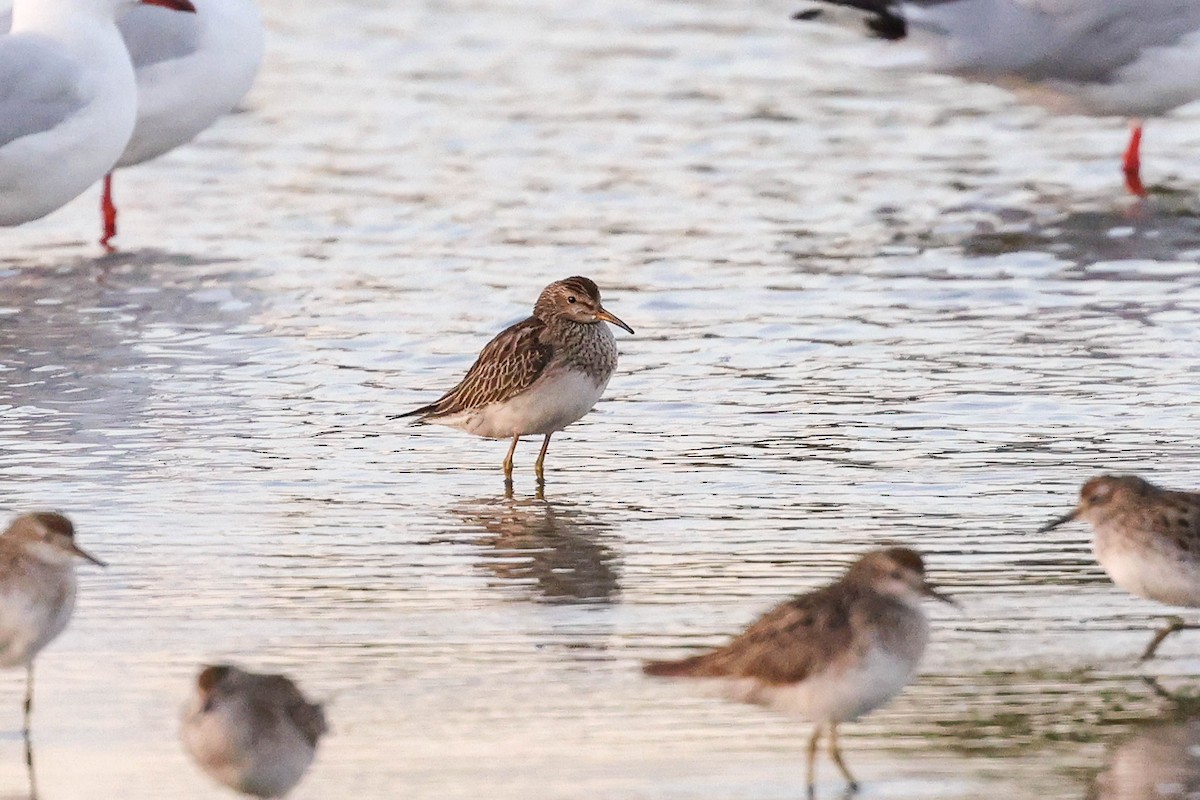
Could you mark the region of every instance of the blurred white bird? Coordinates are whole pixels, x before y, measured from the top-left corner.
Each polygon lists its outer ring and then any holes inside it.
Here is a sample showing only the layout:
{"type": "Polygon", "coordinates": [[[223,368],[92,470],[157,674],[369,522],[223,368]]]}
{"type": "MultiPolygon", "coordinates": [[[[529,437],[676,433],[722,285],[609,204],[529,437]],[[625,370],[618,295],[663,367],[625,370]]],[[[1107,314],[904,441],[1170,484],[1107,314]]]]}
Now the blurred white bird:
{"type": "MultiPolygon", "coordinates": [[[[16,0],[12,10],[11,31],[0,36],[0,226],[16,225],[43,217],[76,197],[108,171],[120,157],[133,131],[137,108],[136,89],[130,57],[115,23],[120,14],[136,6],[139,0],[16,0]]],[[[139,2],[184,11],[195,11],[189,0],[143,0],[139,2]]]]}
{"type": "MultiPolygon", "coordinates": [[[[188,142],[234,108],[252,86],[260,66],[265,45],[262,18],[253,0],[194,0],[198,14],[186,17],[153,8],[135,8],[118,22],[133,61],[138,89],[138,110],[136,128],[116,167],[132,166],[157,157],[188,142]]],[[[116,232],[117,211],[112,198],[112,172],[105,177],[102,207],[104,231],[101,243],[107,246],[116,232]]]]}
{"type": "MultiPolygon", "coordinates": [[[[909,66],[1002,86],[1030,101],[1057,112],[1132,118],[1132,135],[1123,161],[1127,189],[1140,197],[1147,194],[1139,174],[1143,118],[1159,116],[1200,97],[1200,3],[1196,0],[817,0],[866,12],[868,29],[877,37],[906,43],[917,57],[909,66]]],[[[815,19],[823,14],[818,8],[797,13],[798,19],[815,19]]]]}

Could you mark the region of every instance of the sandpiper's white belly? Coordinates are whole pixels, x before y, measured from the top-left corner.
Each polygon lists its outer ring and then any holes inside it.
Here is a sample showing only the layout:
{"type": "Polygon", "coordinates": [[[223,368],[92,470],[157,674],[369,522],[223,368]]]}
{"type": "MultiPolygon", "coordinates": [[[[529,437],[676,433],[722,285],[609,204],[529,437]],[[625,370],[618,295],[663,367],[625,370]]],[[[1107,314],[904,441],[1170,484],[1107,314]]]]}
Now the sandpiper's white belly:
{"type": "Polygon", "coordinates": [[[1097,559],[1117,586],[1137,596],[1176,606],[1200,607],[1200,562],[1166,544],[1160,547],[1145,545],[1144,541],[1130,542],[1118,533],[1100,532],[1094,540],[1093,549],[1097,559]]]}
{"type": "Polygon", "coordinates": [[[481,408],[429,420],[435,423],[455,427],[473,434],[490,438],[509,438],[515,435],[550,434],[561,430],[588,413],[599,399],[607,385],[607,377],[600,381],[581,371],[560,367],[551,369],[527,390],[505,402],[490,404],[481,408]]]}
{"type": "Polygon", "coordinates": [[[736,681],[730,688],[737,699],[761,703],[779,711],[799,716],[815,723],[851,721],[882,705],[899,693],[912,678],[918,664],[917,660],[875,646],[868,650],[866,657],[852,664],[844,662],[845,667],[835,664],[797,684],[770,686],[749,679],[736,681]]]}
{"type": "Polygon", "coordinates": [[[201,711],[199,699],[193,698],[185,709],[180,735],[185,747],[202,769],[219,782],[240,792],[264,798],[282,797],[299,781],[315,756],[315,748],[293,727],[282,720],[270,730],[269,735],[255,736],[251,717],[255,712],[243,703],[228,699],[208,712],[201,711]]]}
{"type": "Polygon", "coordinates": [[[28,666],[40,651],[65,629],[72,614],[75,597],[75,585],[73,569],[69,567],[58,572],[34,573],[45,579],[22,586],[12,587],[0,596],[0,667],[28,666]]]}

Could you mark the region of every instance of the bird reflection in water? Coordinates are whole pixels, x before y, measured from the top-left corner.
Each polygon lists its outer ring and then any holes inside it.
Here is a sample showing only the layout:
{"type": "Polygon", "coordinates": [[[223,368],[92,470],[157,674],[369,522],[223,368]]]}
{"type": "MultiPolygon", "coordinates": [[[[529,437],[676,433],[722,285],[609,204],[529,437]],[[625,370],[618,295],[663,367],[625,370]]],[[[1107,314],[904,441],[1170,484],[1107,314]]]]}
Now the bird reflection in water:
{"type": "Polygon", "coordinates": [[[541,489],[535,497],[516,498],[512,497],[482,499],[465,503],[454,509],[470,533],[479,532],[475,542],[487,548],[484,567],[502,581],[527,585],[538,600],[553,603],[603,603],[615,601],[619,592],[618,555],[607,542],[611,537],[609,525],[574,503],[546,500],[541,489]]]}
{"type": "Polygon", "coordinates": [[[1097,778],[1086,800],[1164,800],[1168,798],[1200,798],[1200,716],[1180,723],[1157,725],[1142,730],[1114,748],[1107,767],[1097,778]]]}

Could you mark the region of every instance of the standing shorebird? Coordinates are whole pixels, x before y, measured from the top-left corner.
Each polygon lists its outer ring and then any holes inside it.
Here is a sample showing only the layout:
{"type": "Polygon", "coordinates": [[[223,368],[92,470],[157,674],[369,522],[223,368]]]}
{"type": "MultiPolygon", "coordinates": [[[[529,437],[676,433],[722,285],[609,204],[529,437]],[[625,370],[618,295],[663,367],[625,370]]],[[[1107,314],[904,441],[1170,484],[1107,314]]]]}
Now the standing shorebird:
{"type": "Polygon", "coordinates": [[[829,728],[829,754],[854,791],[859,787],[842,758],[837,736],[838,723],[853,720],[886,703],[912,679],[927,644],[929,628],[921,600],[929,596],[950,604],[954,602],[926,582],[922,558],[912,549],[898,547],[867,552],[835,583],[780,604],[723,647],[680,660],[647,662],[643,671],[652,676],[720,679],[731,698],[799,715],[815,724],[807,749],[807,786],[810,797],[814,794],[815,759],[823,727],[829,728]]]}
{"type": "Polygon", "coordinates": [[[319,739],[328,731],[322,707],[307,700],[293,681],[282,675],[252,673],[230,665],[205,666],[197,677],[195,691],[184,706],[181,734],[183,746],[205,773],[217,781],[239,792],[260,798],[277,798],[286,795],[300,780],[313,759],[319,739]]]}
{"type": "MultiPolygon", "coordinates": [[[[1078,504],[1074,510],[1042,527],[1038,532],[1045,532],[1076,519],[1083,519],[1091,524],[1094,532],[1092,546],[1094,554],[1115,584],[1131,594],[1175,606],[1200,607],[1200,494],[1161,489],[1139,477],[1106,475],[1090,479],[1082,487],[1078,504]]],[[[1200,625],[1185,624],[1182,619],[1173,616],[1167,626],[1157,632],[1141,656],[1142,661],[1151,658],[1166,637],[1179,630],[1200,629],[1200,625]]]]}
{"type": "Polygon", "coordinates": [[[74,540],[74,528],[69,519],[59,513],[39,512],[17,517],[0,536],[0,668],[26,667],[27,683],[24,707],[24,730],[27,760],[31,761],[30,737],[33,689],[33,662],[39,652],[65,629],[73,611],[77,585],[74,563],[76,558],[82,558],[102,567],[107,565],[79,547],[74,540]]]}
{"type": "Polygon", "coordinates": [[[393,418],[417,417],[416,422],[442,424],[488,438],[513,440],[503,465],[506,479],[511,482],[514,452],[520,437],[527,435],[545,436],[535,467],[539,481],[544,480],[544,462],[551,436],[584,416],[597,403],[616,368],[618,353],[613,333],[601,322],[611,322],[632,334],[634,330],[601,306],[599,288],[590,278],[575,276],[551,284],[542,291],[530,317],[506,329],[488,343],[460,383],[435,402],[393,418]]]}

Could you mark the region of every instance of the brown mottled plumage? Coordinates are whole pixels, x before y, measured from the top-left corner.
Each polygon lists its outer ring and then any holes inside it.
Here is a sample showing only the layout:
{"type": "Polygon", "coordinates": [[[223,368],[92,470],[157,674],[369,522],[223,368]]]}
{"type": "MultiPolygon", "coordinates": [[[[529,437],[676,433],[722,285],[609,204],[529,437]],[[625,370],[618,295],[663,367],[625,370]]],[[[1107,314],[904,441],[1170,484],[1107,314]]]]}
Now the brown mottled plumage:
{"type": "MultiPolygon", "coordinates": [[[[1076,509],[1042,527],[1039,532],[1045,532],[1073,520],[1081,519],[1091,523],[1094,533],[1092,544],[1094,554],[1116,585],[1132,594],[1175,606],[1200,607],[1200,494],[1162,489],[1139,477],[1103,475],[1090,479],[1083,485],[1076,509]]],[[[1162,640],[1175,631],[1199,627],[1176,621],[1157,632],[1142,656],[1143,660],[1152,657],[1162,640]]]]}
{"type": "Polygon", "coordinates": [[[460,383],[434,402],[398,416],[398,418],[418,416],[418,423],[430,422],[438,418],[505,401],[530,388],[552,360],[555,348],[549,341],[544,341],[549,330],[547,322],[536,315],[514,324],[503,331],[487,344],[460,383]]]}
{"type": "Polygon", "coordinates": [[[830,728],[830,755],[851,784],[855,785],[837,745],[837,723],[855,718],[886,702],[910,680],[924,651],[929,627],[919,600],[926,596],[951,602],[925,582],[923,559],[909,548],[889,548],[866,553],[836,582],[783,603],[768,612],[724,646],[680,660],[647,662],[643,671],[652,676],[722,679],[735,699],[796,711],[816,724],[808,749],[808,784],[813,787],[815,753],[823,725],[830,728]]]}
{"type": "Polygon", "coordinates": [[[281,797],[296,785],[312,760],[320,737],[328,731],[322,707],[307,700],[293,681],[282,675],[253,673],[231,665],[222,664],[204,667],[196,678],[196,690],[185,708],[181,737],[186,748],[201,768],[218,781],[238,791],[260,797],[281,797]]]}
{"type": "Polygon", "coordinates": [[[555,282],[544,289],[535,304],[532,316],[507,328],[488,343],[460,383],[435,402],[392,418],[416,417],[416,422],[444,424],[489,438],[512,438],[512,445],[504,463],[506,478],[511,478],[513,452],[520,437],[532,433],[546,436],[535,468],[541,479],[550,436],[583,416],[596,402],[616,367],[617,349],[611,331],[601,323],[606,320],[632,333],[632,329],[601,306],[599,288],[588,278],[578,276],[555,282]]]}

